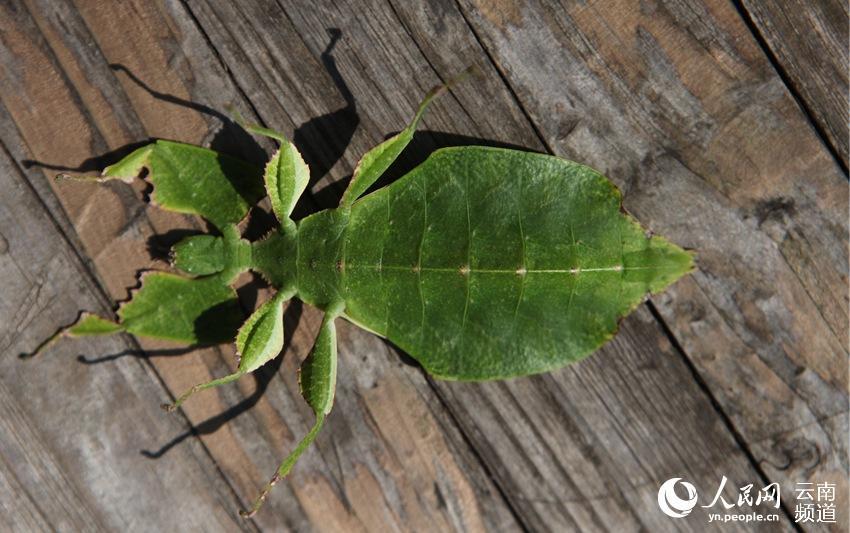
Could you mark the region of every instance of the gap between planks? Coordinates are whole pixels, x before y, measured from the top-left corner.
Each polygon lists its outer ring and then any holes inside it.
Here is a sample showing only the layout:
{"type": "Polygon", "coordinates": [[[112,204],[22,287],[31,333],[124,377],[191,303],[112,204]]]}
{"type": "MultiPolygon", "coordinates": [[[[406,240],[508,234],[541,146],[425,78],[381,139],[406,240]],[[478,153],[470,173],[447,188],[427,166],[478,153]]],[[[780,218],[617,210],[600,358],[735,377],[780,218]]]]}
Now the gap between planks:
{"type": "MultiPolygon", "coordinates": [[[[427,382],[451,417],[451,421],[481,467],[490,477],[511,514],[524,530],[528,531],[528,526],[512,500],[508,498],[504,488],[498,478],[493,475],[492,471],[472,441],[432,379],[426,376],[427,382]]],[[[458,11],[471,34],[500,79],[536,137],[548,154],[553,156],[554,152],[524,105],[503,71],[470,22],[462,6],[457,2],[458,11]]],[[[233,75],[219,51],[187,2],[182,0],[181,3],[199,32],[223,67],[234,86],[260,123],[265,126],[258,109],[238,80],[233,75]]],[[[708,389],[700,377],[697,382],[720,417],[721,421],[733,436],[734,443],[741,448],[749,464],[764,480],[768,479],[758,464],[749,448],[741,442],[740,437],[727,415],[708,389]]],[[[648,307],[652,315],[659,323],[663,333],[670,341],[695,377],[699,376],[689,357],[672,331],[654,307],[648,301],[648,307]]],[[[430,61],[418,42],[403,23],[391,2],[387,0],[393,14],[419,52],[431,68],[438,79],[443,79],[430,61]]],[[[318,203],[312,190],[307,190],[307,195],[314,207],[323,208],[318,203]]],[[[304,38],[298,30],[298,25],[293,25],[303,42],[304,38]]],[[[278,3],[282,12],[289,18],[285,8],[278,3]]],[[[468,114],[458,99],[454,98],[460,107],[468,114]]],[[[460,269],[444,269],[457,273],[460,269]]],[[[401,269],[409,270],[413,267],[397,267],[401,269]]],[[[505,271],[516,275],[515,270],[505,271]]],[[[789,511],[783,508],[786,515],[789,511]]]]}
{"type": "Polygon", "coordinates": [[[730,0],[767,59],[800,109],[802,114],[812,128],[819,139],[842,171],[845,177],[849,179],[848,169],[837,148],[831,141],[824,128],[817,119],[811,108],[770,46],[755,23],[750,13],[740,0],[730,0]]]}
{"type": "MultiPolygon", "coordinates": [[[[428,385],[442,407],[449,415],[451,423],[472,455],[473,460],[478,464],[482,471],[491,481],[506,509],[517,525],[526,533],[531,531],[522,514],[508,495],[497,477],[482,456],[448,404],[424,369],[420,368],[428,385]]],[[[228,67],[221,54],[189,5],[185,0],[181,0],[184,9],[200,34],[226,73],[236,91],[248,106],[260,125],[266,127],[261,114],[242,86],[228,67]]],[[[308,199],[314,208],[322,209],[312,191],[309,187],[305,192],[308,199]]],[[[211,460],[220,472],[222,472],[214,456],[210,455],[211,460]]],[[[280,9],[288,18],[289,16],[283,6],[279,5],[280,9]]],[[[304,40],[303,36],[299,32],[299,37],[304,40]]],[[[394,16],[398,16],[393,9],[394,16]]],[[[297,26],[292,24],[297,30],[297,26]]],[[[412,42],[416,41],[411,38],[412,42]]]]}
{"type": "MultiPolygon", "coordinates": [[[[770,481],[749,447],[733,424],[730,418],[710,390],[682,345],[649,298],[645,303],[652,315],[659,324],[665,336],[669,339],[675,350],[680,355],[688,369],[720,418],[724,426],[731,434],[736,445],[741,449],[750,465],[759,475],[763,481],[770,481]]],[[[534,133],[550,155],[554,155],[552,148],[547,142],[513,87],[508,81],[506,75],[471,23],[459,0],[455,0],[457,8],[467,27],[508,90],[515,103],[521,111],[531,127],[534,133]]],[[[802,531],[797,523],[795,523],[789,509],[782,504],[783,512],[797,531],[802,531]]],[[[822,131],[817,131],[820,137],[829,148],[834,159],[841,161],[823,136],[822,131]]],[[[811,117],[806,113],[807,118],[812,122],[811,117]]],[[[845,176],[848,171],[844,168],[845,176]]]]}
{"type": "MultiPolygon", "coordinates": [[[[720,417],[723,423],[729,431],[734,441],[741,449],[748,461],[764,483],[769,484],[771,480],[758,461],[745,440],[722,408],[720,403],[690,358],[685,355],[684,349],[670,330],[656,307],[650,299],[646,303],[650,312],[659,322],[665,334],[670,340],[675,351],[682,355],[685,364],[698,386],[703,392],[720,417]]],[[[794,513],[788,506],[788,500],[781,502],[781,508],[788,521],[796,531],[804,531],[794,517],[794,513]]]]}
{"type": "MultiPolygon", "coordinates": [[[[53,211],[48,207],[48,203],[31,181],[29,176],[20,166],[20,162],[14,157],[4,142],[0,139],[0,149],[10,160],[14,161],[20,180],[28,188],[47,214],[51,223],[72,252],[73,258],[79,262],[80,270],[85,272],[89,286],[95,293],[102,306],[114,309],[116,304],[111,298],[96,274],[92,272],[89,262],[85,261],[74,241],[65,231],[62,223],[53,211]]],[[[216,474],[228,489],[235,502],[244,507],[244,503],[205,443],[195,432],[191,421],[183,410],[179,409],[180,416],[186,426],[191,432],[203,452],[216,469],[216,474]]],[[[150,375],[163,391],[174,401],[176,397],[166,385],[164,380],[150,360],[145,358],[137,361],[146,373],[150,375]]],[[[133,335],[122,334],[126,341],[135,351],[143,352],[142,347],[133,335]]],[[[244,525],[250,530],[259,531],[256,525],[251,522],[244,525]]],[[[51,189],[47,187],[48,194],[53,194],[51,189]]]]}

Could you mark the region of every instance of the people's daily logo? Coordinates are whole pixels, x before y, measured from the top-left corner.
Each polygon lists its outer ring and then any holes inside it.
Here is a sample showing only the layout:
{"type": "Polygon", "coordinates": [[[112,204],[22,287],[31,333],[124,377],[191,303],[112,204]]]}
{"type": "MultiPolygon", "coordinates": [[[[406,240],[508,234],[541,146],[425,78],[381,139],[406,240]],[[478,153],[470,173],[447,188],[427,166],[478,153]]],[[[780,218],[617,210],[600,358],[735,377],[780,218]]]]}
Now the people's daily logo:
{"type": "Polygon", "coordinates": [[[685,481],[680,481],[682,478],[671,478],[662,484],[658,492],[658,503],[659,507],[664,514],[673,518],[681,518],[687,516],[696,505],[698,496],[696,489],[693,484],[685,481]],[[676,493],[676,484],[682,485],[688,496],[684,499],[679,497],[676,493]]]}
{"type": "MultiPolygon", "coordinates": [[[[759,489],[754,483],[746,483],[740,486],[731,482],[723,475],[715,491],[703,494],[705,499],[700,507],[706,509],[708,522],[778,522],[780,518],[781,499],[779,483],[771,483],[759,489]]],[[[807,522],[820,523],[836,523],[836,492],[834,483],[798,482],[797,487],[797,500],[794,509],[794,522],[799,523],[807,522]]],[[[677,476],[662,483],[658,491],[657,502],[660,510],[670,518],[679,519],[687,517],[698,504],[699,494],[695,485],[677,476]]]]}

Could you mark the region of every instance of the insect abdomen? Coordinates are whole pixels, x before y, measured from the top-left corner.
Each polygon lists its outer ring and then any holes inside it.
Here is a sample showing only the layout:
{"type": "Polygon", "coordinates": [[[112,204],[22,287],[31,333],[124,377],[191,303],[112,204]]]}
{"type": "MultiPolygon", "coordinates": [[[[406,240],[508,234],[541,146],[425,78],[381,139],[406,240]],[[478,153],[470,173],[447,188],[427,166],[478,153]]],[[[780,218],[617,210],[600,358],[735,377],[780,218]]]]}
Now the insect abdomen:
{"type": "Polygon", "coordinates": [[[618,319],[639,303],[647,292],[661,290],[690,259],[690,255],[658,238],[647,238],[641,228],[620,210],[620,193],[603,177],[587,167],[539,154],[475,147],[440,150],[404,178],[354,203],[340,250],[344,268],[339,279],[348,318],[390,339],[439,377],[461,379],[488,379],[504,377],[543,372],[586,356],[614,334],[618,319]],[[528,157],[539,158],[534,176],[523,171],[528,157]]]}

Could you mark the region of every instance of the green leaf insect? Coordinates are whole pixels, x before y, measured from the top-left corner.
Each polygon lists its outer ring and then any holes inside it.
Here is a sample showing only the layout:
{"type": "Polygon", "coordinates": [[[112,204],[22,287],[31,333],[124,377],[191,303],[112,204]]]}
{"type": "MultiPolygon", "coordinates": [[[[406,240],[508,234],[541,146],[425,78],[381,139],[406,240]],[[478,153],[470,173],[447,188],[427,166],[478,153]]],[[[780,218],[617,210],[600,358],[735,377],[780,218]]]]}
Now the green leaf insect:
{"type": "Polygon", "coordinates": [[[154,187],[152,201],[167,210],[200,215],[216,227],[220,234],[187,237],[173,249],[173,266],[184,274],[156,272],[143,276],[141,289],[119,308],[117,322],[88,314],[43,344],[40,350],[64,334],[72,336],[102,335],[120,332],[197,344],[235,341],[240,359],[236,373],[192,388],[166,408],[173,411],[194,392],[236,380],[279,355],[283,345],[283,307],[293,296],[326,312],[314,347],[299,370],[301,394],[315,413],[315,425],[282,464],[244,516],[256,514],[273,485],[286,475],[319,432],[333,404],[337,367],[336,318],[343,318],[398,345],[438,379],[471,381],[505,379],[550,371],[586,357],[614,336],[619,322],[650,294],[659,292],[695,267],[692,255],[662,237],[649,234],[622,209],[621,193],[607,178],[591,168],[549,155],[475,145],[440,149],[393,184],[365,194],[409,143],[428,103],[448,86],[431,90],[406,129],[364,154],[338,207],[292,221],[291,211],[308,184],[309,170],[295,146],[281,134],[258,126],[245,126],[250,132],[275,138],[281,145],[263,170],[204,148],[161,140],[141,148],[105,170],[99,180],[136,178],[144,167],[154,187]],[[231,283],[246,269],[261,273],[277,291],[244,322],[231,283]],[[263,195],[262,182],[279,224],[265,239],[248,243],[236,226],[263,195]]]}

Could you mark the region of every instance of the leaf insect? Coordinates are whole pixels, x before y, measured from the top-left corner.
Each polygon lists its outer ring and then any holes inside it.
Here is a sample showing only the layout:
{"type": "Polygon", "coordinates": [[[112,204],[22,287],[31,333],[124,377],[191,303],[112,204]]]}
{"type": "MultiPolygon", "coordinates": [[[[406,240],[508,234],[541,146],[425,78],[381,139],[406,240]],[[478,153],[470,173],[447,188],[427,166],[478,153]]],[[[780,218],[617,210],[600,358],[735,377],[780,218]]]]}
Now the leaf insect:
{"type": "Polygon", "coordinates": [[[192,344],[217,343],[235,340],[239,358],[237,372],[193,387],[164,408],[172,412],[196,392],[232,382],[278,356],[284,343],[283,306],[293,296],[325,312],[313,349],[298,371],[301,394],[315,414],[315,425],[279,467],[244,516],[254,516],[274,485],[288,474],[299,457],[316,438],[333,404],[337,370],[336,318],[343,318],[398,345],[438,379],[475,381],[503,379],[551,371],[588,356],[615,335],[619,321],[649,295],[660,291],[694,268],[693,255],[658,235],[650,235],[623,209],[621,193],[607,178],[587,166],[539,153],[474,145],[437,149],[423,163],[392,184],[365,195],[409,143],[430,101],[449,88],[446,84],[429,91],[407,128],[365,153],[338,205],[294,222],[290,214],[308,184],[309,170],[295,146],[282,133],[246,124],[247,131],[277,140],[280,146],[263,169],[201,147],[163,140],[141,147],[93,179],[132,181],[145,169],[153,186],[152,203],[170,211],[200,215],[220,233],[187,237],[173,247],[173,267],[183,273],[155,272],[143,276],[141,289],[117,310],[117,321],[85,313],[76,322],[41,345],[39,352],[63,335],[77,337],[122,332],[192,344]],[[277,291],[244,322],[232,283],[245,270],[259,272],[277,291]],[[243,239],[237,226],[254,204],[267,195],[279,224],[268,236],[254,243],[243,239]]]}

